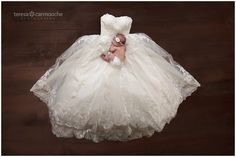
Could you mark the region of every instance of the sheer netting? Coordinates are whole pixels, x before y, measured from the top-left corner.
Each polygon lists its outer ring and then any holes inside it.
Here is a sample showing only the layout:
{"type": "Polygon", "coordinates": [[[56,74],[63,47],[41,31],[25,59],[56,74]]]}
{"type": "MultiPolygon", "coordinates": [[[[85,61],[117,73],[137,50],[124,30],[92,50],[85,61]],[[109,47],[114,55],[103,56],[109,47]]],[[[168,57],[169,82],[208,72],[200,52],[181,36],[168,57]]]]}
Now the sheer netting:
{"type": "Polygon", "coordinates": [[[79,50],[83,47],[89,44],[97,38],[98,38],[98,35],[85,35],[80,37],[56,59],[55,63],[43,74],[33,86],[30,90],[32,92],[44,102],[44,103],[49,104],[50,97],[51,93],[49,86],[48,87],[46,83],[45,85],[46,80],[51,76],[53,72],[57,70],[63,62],[71,56],[76,53],[79,54],[79,50]]]}

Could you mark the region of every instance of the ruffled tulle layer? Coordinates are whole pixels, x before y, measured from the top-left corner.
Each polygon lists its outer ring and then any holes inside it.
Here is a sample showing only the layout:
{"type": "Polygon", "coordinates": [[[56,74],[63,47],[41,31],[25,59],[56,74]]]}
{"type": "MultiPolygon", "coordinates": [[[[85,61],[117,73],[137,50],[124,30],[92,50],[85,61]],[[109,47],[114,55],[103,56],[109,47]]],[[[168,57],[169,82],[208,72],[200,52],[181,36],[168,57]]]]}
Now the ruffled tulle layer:
{"type": "Polygon", "coordinates": [[[144,136],[151,137],[155,131],[160,132],[164,127],[166,123],[170,123],[171,119],[174,118],[177,113],[178,108],[182,101],[192,94],[200,85],[183,67],[173,60],[172,56],[154,42],[145,34],[130,34],[126,36],[127,42],[126,60],[122,68],[114,67],[100,59],[98,56],[109,48],[110,37],[96,35],[84,36],[80,38],[66,51],[58,58],[56,62],[34,85],[30,90],[45,103],[46,103],[49,109],[49,114],[52,126],[52,132],[58,137],[71,137],[91,139],[95,142],[106,140],[125,141],[140,138],[144,136]]]}

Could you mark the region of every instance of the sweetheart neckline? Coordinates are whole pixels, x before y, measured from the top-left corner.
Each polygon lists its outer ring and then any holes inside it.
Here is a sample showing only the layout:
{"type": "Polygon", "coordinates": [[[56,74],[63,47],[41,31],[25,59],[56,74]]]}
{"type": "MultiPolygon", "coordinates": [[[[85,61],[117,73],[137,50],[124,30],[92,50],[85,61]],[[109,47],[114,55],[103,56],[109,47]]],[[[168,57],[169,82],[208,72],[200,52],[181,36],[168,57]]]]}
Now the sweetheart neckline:
{"type": "Polygon", "coordinates": [[[107,13],[103,15],[102,14],[101,18],[107,16],[109,16],[113,18],[114,19],[116,19],[127,18],[132,20],[132,18],[128,16],[115,16],[111,14],[107,13]]]}

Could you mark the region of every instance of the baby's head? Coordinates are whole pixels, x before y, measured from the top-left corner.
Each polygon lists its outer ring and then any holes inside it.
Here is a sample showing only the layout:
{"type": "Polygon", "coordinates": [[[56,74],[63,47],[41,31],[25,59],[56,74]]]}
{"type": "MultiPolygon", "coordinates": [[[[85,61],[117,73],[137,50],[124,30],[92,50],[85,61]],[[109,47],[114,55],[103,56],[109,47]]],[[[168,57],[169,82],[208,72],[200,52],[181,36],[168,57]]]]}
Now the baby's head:
{"type": "Polygon", "coordinates": [[[119,33],[117,34],[116,35],[113,39],[112,44],[118,47],[125,45],[126,41],[126,39],[124,35],[119,33]]]}

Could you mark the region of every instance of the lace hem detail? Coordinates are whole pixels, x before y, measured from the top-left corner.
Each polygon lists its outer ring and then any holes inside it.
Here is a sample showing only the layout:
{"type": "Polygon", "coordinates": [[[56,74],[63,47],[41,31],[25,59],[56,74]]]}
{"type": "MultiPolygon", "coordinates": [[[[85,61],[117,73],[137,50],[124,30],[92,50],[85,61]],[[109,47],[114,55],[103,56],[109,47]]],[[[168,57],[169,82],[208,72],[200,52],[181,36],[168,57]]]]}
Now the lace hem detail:
{"type": "MultiPolygon", "coordinates": [[[[176,102],[171,110],[173,112],[166,112],[165,118],[158,122],[153,123],[145,128],[135,128],[130,125],[123,126],[119,126],[113,125],[108,129],[104,126],[97,126],[95,125],[90,127],[84,128],[77,127],[63,122],[56,118],[51,107],[52,102],[56,95],[55,90],[51,90],[41,79],[41,82],[32,90],[34,94],[40,98],[44,103],[48,104],[49,110],[49,115],[51,123],[52,129],[52,133],[58,137],[74,137],[80,139],[84,138],[85,139],[91,140],[96,143],[105,140],[122,141],[126,141],[140,138],[145,136],[150,137],[156,132],[161,132],[167,123],[169,124],[172,119],[176,116],[178,109],[179,105],[189,96],[196,90],[198,86],[194,86],[187,91],[183,92],[182,95],[176,102]]],[[[147,97],[147,103],[154,103],[150,97],[147,97]]]]}
{"type": "MultiPolygon", "coordinates": [[[[145,137],[150,137],[156,132],[161,132],[165,126],[165,125],[170,123],[170,122],[176,115],[180,104],[197,89],[197,86],[193,86],[189,91],[187,94],[185,91],[185,94],[178,98],[175,104],[173,104],[172,112],[167,112],[165,118],[164,118],[160,121],[147,126],[148,127],[142,128],[136,127],[136,128],[131,125],[124,125],[118,126],[113,124],[108,128],[107,128],[103,125],[97,125],[84,127],[82,128],[70,125],[70,124],[62,122],[53,114],[53,110],[49,107],[49,115],[51,123],[52,128],[52,132],[55,136],[60,137],[68,138],[69,137],[74,137],[78,139],[82,139],[82,138],[86,139],[91,140],[96,143],[106,140],[117,141],[126,141],[140,138],[145,137]]],[[[48,100],[44,102],[50,102],[48,98],[52,95],[55,95],[55,91],[51,90],[46,86],[42,86],[42,90],[35,90],[34,93],[42,100],[48,100]]],[[[154,103],[152,99],[148,96],[147,103],[154,103]]],[[[51,100],[55,97],[52,96],[51,99],[51,100]]]]}

